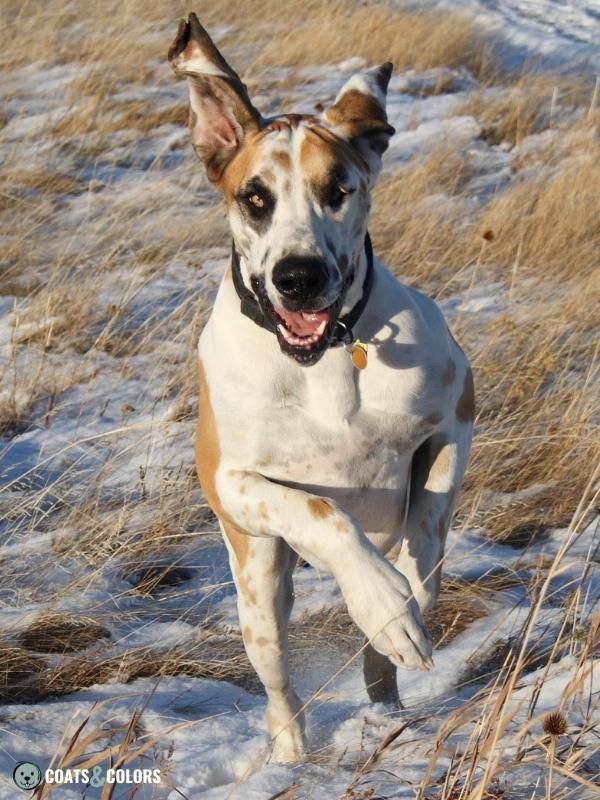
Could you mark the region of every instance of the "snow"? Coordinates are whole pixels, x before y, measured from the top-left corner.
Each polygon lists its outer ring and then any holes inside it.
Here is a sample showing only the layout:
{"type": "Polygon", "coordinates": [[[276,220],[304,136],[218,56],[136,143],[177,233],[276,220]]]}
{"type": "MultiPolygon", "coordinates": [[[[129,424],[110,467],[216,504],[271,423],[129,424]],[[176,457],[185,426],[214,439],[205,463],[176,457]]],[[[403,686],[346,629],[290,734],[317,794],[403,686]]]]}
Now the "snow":
{"type": "MultiPolygon", "coordinates": [[[[600,64],[598,41],[600,30],[600,4],[594,0],[499,0],[424,0],[418,7],[468,12],[487,31],[504,42],[500,52],[505,67],[516,69],[533,65],[540,68],[563,67],[574,70],[584,65],[597,69],[600,64]]],[[[412,5],[401,0],[398,5],[412,5]]]]}
{"type": "MultiPolygon", "coordinates": [[[[0,441],[0,561],[27,557],[17,589],[0,587],[0,627],[5,638],[19,635],[44,611],[74,611],[110,622],[113,653],[124,658],[129,648],[177,647],[195,642],[207,618],[224,634],[237,630],[235,595],[224,549],[214,529],[191,530],[179,536],[168,560],[189,569],[192,577],[176,591],[164,591],[155,602],[134,593],[125,567],[108,553],[102,572],[73,555],[58,558],[64,543],[80,542],[81,530],[74,524],[47,529],[47,515],[58,504],[82,507],[91,500],[114,505],[104,522],[135,534],[153,521],[157,507],[143,502],[187,481],[193,469],[193,422],[177,420],[177,394],[165,390],[189,355],[188,341],[164,336],[158,346],[151,330],[203,297],[209,306],[227,260],[227,246],[186,251],[151,274],[135,263],[111,275],[91,300],[91,308],[127,308],[126,321],[115,321],[124,337],[148,333],[148,346],[128,357],[126,370],[117,356],[96,346],[103,330],[93,330],[89,352],[47,352],[15,345],[61,325],[66,307],[28,322],[26,300],[0,296],[0,366],[8,375],[15,364],[20,381],[2,383],[0,403],[8,398],[26,415],[41,374],[64,385],[58,406],[48,402],[49,391],[33,401],[38,424],[0,441]],[[119,506],[133,497],[137,504],[127,519],[119,520],[119,506]]],[[[398,723],[408,724],[374,772],[357,780],[359,789],[369,785],[388,798],[413,798],[431,754],[431,742],[441,721],[476,695],[482,683],[461,685],[468,667],[487,657],[497,646],[517,638],[532,611],[532,598],[519,587],[491,593],[485,600],[485,615],[436,652],[434,668],[427,674],[399,671],[398,683],[405,710],[398,712],[367,702],[359,658],[352,659],[333,641],[329,651],[293,655],[298,688],[306,703],[311,756],[304,765],[270,764],[264,697],[224,681],[182,676],[99,684],[52,701],[0,706],[0,800],[16,796],[10,774],[19,759],[49,765],[64,733],[69,737],[89,714],[86,731],[105,725],[105,734],[93,749],[108,743],[111,726],[126,722],[137,707],[144,737],[158,736],[158,743],[138,762],[160,766],[168,780],[161,788],[139,785],[137,797],[264,800],[298,782],[304,797],[322,800],[340,795],[356,777],[356,769],[398,723]]],[[[85,253],[85,225],[101,220],[112,207],[131,210],[131,236],[148,242],[160,240],[160,205],[169,203],[180,216],[209,208],[214,200],[204,179],[192,171],[190,149],[179,149],[186,136],[177,126],[164,125],[132,142],[131,131],[116,131],[110,155],[102,154],[78,175],[90,190],[61,200],[65,241],[49,242],[47,247],[85,253]]],[[[390,83],[389,118],[397,130],[385,162],[389,173],[416,156],[424,158],[441,144],[468,154],[479,170],[469,185],[472,202],[478,204],[512,177],[507,149],[481,143],[479,122],[454,111],[477,85],[468,72],[444,70],[452,80],[452,92],[429,97],[422,90],[439,82],[440,69],[395,75],[390,83]]],[[[433,0],[428,5],[473,10],[479,22],[511,43],[505,58],[512,67],[534,54],[540,66],[575,65],[597,53],[600,6],[592,0],[564,3],[547,0],[433,0]]],[[[0,78],[0,88],[10,90],[1,145],[6,151],[16,143],[31,170],[47,161],[47,146],[36,138],[66,112],[55,103],[79,72],[72,64],[43,69],[34,63],[0,78]]],[[[555,529],[524,551],[492,542],[482,530],[452,529],[448,537],[446,574],[467,581],[504,571],[533,571],[560,552],[570,531],[555,529]]],[[[549,601],[536,621],[535,635],[555,636],[564,617],[561,603],[577,588],[584,599],[581,613],[590,619],[600,606],[599,526],[596,520],[574,537],[548,590],[549,601]]],[[[516,707],[510,730],[525,725],[527,704],[538,690],[536,714],[556,709],[563,700],[572,726],[584,720],[577,699],[597,692],[600,664],[593,664],[578,694],[566,692],[579,667],[573,655],[561,653],[553,664],[522,675],[513,697],[516,707]]],[[[296,573],[293,623],[341,606],[341,594],[332,577],[307,566],[296,573]]],[[[465,313],[484,322],[512,306],[501,285],[491,283],[443,300],[441,306],[450,322],[465,313]]],[[[363,64],[352,58],[328,72],[318,67],[301,71],[297,96],[306,110],[318,99],[334,97],[342,80],[363,64]]],[[[116,96],[122,100],[150,99],[164,108],[181,100],[181,87],[165,83],[158,88],[124,89],[116,96]]],[[[520,142],[521,154],[535,154],[560,134],[548,131],[520,142]]],[[[517,791],[530,792],[537,779],[533,768],[510,778],[517,791]]],[[[82,798],[82,788],[63,786],[60,798],[82,798]]],[[[469,733],[461,728],[455,743],[464,747],[469,733]]],[[[190,503],[203,503],[197,488],[190,493],[190,503]]],[[[446,753],[437,765],[450,763],[446,753]]]]}

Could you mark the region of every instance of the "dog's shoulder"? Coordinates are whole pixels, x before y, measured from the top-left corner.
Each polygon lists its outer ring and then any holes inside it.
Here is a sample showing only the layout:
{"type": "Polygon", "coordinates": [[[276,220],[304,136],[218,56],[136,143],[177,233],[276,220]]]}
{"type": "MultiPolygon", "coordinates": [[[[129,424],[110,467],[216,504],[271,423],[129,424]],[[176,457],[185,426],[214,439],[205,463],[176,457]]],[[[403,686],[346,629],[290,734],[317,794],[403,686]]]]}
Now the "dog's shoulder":
{"type": "Polygon", "coordinates": [[[437,353],[442,358],[458,347],[450,332],[446,321],[437,303],[430,297],[413,287],[402,282],[382,264],[378,263],[373,302],[370,306],[370,313],[366,315],[364,331],[366,335],[379,342],[393,342],[397,344],[415,345],[419,350],[426,350],[433,354],[437,353]]]}

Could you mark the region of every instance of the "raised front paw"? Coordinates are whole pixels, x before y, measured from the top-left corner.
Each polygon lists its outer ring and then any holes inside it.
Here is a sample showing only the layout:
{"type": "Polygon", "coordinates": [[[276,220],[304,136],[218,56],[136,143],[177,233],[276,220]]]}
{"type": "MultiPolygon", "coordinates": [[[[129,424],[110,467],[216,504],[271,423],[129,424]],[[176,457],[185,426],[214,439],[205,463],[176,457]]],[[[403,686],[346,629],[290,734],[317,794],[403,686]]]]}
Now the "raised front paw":
{"type": "Polygon", "coordinates": [[[388,562],[383,560],[361,572],[360,580],[348,581],[341,586],[351,617],[369,639],[375,650],[388,657],[397,666],[408,669],[428,670],[434,664],[431,658],[432,645],[418,605],[412,594],[408,580],[388,562]]]}

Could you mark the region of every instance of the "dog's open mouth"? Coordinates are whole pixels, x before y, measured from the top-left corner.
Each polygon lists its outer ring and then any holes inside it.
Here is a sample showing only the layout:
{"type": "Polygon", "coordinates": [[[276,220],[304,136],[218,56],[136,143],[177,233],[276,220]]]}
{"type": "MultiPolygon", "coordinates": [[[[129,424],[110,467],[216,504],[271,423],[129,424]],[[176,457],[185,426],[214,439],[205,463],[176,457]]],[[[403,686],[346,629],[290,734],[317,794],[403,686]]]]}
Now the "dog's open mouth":
{"type": "Polygon", "coordinates": [[[329,307],[318,311],[304,311],[292,312],[271,306],[270,312],[277,326],[277,337],[281,350],[298,362],[304,365],[314,364],[321,356],[329,345],[334,319],[333,307],[329,307]]]}
{"type": "Polygon", "coordinates": [[[264,315],[270,319],[273,324],[281,351],[303,366],[310,366],[318,361],[331,343],[340,305],[340,298],[325,308],[317,310],[305,309],[291,311],[273,305],[268,296],[263,282],[255,276],[252,280],[252,287],[264,315]]]}
{"type": "Polygon", "coordinates": [[[275,314],[281,321],[277,326],[279,331],[288,344],[309,349],[322,338],[331,319],[331,314],[329,309],[317,311],[288,312],[282,309],[273,309],[275,314]]]}

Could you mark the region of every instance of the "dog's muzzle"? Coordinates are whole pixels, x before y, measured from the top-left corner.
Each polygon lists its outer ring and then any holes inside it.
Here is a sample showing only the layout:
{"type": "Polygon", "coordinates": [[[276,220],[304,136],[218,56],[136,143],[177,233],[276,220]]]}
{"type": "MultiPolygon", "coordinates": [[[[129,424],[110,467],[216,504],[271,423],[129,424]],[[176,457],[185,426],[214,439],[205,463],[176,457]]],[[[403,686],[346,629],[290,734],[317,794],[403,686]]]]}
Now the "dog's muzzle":
{"type": "Polygon", "coordinates": [[[257,276],[250,277],[252,291],[243,283],[239,259],[234,242],[232,246],[232,274],[234,286],[240,300],[240,311],[259,326],[275,334],[282,352],[304,366],[315,364],[329,347],[352,344],[354,338],[353,329],[367,304],[373,282],[373,254],[368,232],[365,238],[365,250],[367,258],[367,272],[364,280],[362,297],[344,317],[339,317],[349,283],[350,274],[337,299],[325,307],[319,301],[327,284],[328,276],[324,262],[308,257],[293,258],[287,257],[277,264],[273,272],[273,282],[287,308],[274,306],[267,294],[264,278],[257,276]]]}

